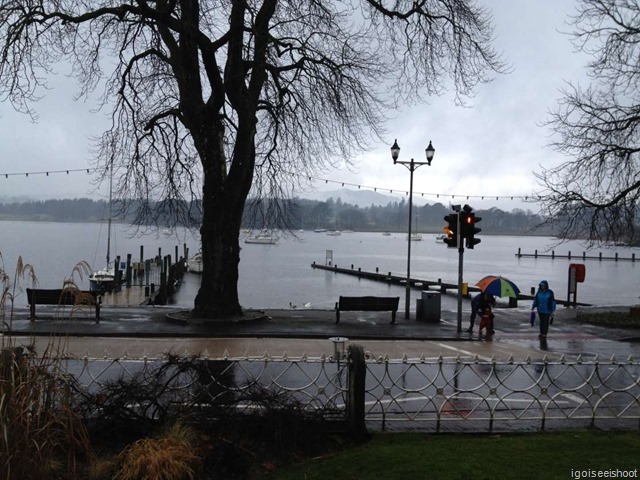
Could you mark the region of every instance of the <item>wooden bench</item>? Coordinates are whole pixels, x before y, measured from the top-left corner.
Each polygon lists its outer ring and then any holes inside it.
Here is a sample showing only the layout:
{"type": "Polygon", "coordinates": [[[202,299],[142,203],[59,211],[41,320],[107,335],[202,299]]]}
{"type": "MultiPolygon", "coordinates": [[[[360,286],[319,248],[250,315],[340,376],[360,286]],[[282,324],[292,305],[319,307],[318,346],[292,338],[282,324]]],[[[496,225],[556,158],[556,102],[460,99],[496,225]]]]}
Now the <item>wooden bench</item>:
{"type": "Polygon", "coordinates": [[[399,297],[382,297],[366,296],[358,297],[340,296],[339,301],[335,303],[336,317],[336,324],[340,323],[340,311],[392,311],[392,319],[391,324],[395,324],[396,320],[396,313],[398,309],[399,301],[399,297]]]}
{"type": "Polygon", "coordinates": [[[96,322],[100,321],[100,310],[102,298],[100,292],[92,291],[85,291],[66,289],[35,289],[27,288],[27,298],[30,309],[30,317],[31,321],[35,321],[35,309],[36,305],[54,305],[63,306],[70,305],[75,307],[84,306],[94,306],[96,314],[96,322]]]}

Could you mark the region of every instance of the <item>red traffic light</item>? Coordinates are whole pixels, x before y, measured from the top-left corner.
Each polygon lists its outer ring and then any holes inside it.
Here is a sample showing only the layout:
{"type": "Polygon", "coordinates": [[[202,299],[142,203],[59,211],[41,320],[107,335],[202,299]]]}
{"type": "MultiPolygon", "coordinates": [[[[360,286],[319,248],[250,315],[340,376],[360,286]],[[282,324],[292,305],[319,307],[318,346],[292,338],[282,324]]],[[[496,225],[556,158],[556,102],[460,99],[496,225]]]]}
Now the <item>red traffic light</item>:
{"type": "Polygon", "coordinates": [[[482,241],[474,236],[479,233],[482,229],[476,227],[476,224],[481,221],[481,217],[476,217],[475,213],[468,213],[465,220],[466,221],[465,230],[463,235],[465,239],[467,248],[473,249],[475,245],[482,241]]]}

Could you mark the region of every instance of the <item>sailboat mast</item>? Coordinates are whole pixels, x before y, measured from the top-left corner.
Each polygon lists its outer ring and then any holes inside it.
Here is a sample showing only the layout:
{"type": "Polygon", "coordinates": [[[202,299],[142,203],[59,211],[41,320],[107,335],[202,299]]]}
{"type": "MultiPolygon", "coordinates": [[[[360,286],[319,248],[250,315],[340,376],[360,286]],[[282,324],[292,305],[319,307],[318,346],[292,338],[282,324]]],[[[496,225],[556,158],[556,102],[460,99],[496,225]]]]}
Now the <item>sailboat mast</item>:
{"type": "Polygon", "coordinates": [[[110,248],[111,234],[112,212],[112,179],[113,175],[112,171],[113,167],[113,164],[110,165],[109,188],[109,194],[108,227],[107,248],[106,259],[107,269],[110,265],[110,248]]]}

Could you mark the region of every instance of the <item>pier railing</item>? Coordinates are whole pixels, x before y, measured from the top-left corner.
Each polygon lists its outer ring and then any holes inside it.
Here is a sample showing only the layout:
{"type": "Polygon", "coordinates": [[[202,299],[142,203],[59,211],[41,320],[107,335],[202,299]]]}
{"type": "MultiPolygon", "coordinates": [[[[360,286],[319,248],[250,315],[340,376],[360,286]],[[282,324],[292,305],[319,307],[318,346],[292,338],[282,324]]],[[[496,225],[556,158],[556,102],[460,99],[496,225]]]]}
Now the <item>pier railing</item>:
{"type": "MultiPolygon", "coordinates": [[[[197,357],[188,361],[200,367],[189,370],[175,361],[168,369],[168,360],[161,358],[131,358],[127,356],[95,358],[67,358],[62,361],[65,376],[71,376],[81,393],[104,395],[105,387],[116,382],[133,380],[147,386],[160,369],[168,379],[162,390],[165,403],[196,407],[215,404],[233,405],[233,409],[254,411],[264,406],[249,394],[257,388],[295,401],[297,408],[343,421],[354,431],[399,429],[416,431],[518,431],[584,427],[640,429],[640,363],[631,358],[621,361],[614,359],[539,359],[481,361],[476,358],[401,358],[375,357],[356,345],[350,345],[346,356],[296,357],[282,356],[236,357],[225,355],[220,358],[197,357]]],[[[158,408],[158,398],[151,402],[158,408]]]]}
{"type": "Polygon", "coordinates": [[[626,257],[620,256],[618,252],[613,252],[613,255],[604,255],[601,251],[596,255],[592,253],[587,254],[584,250],[581,254],[576,254],[569,251],[564,254],[556,253],[554,249],[550,252],[538,252],[538,250],[534,250],[534,253],[523,253],[519,247],[518,252],[514,255],[518,258],[552,259],[584,260],[613,261],[615,262],[622,261],[636,262],[636,254],[631,252],[631,257],[626,257]]]}

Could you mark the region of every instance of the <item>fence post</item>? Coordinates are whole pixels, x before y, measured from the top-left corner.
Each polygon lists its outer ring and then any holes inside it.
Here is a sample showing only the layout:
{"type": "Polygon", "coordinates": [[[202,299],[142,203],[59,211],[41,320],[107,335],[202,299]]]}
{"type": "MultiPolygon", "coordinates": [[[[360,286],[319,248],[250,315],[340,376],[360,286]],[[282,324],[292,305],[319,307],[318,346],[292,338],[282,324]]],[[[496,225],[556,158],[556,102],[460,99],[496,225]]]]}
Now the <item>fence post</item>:
{"type": "Polygon", "coordinates": [[[125,277],[126,287],[129,288],[131,287],[132,275],[132,268],[131,264],[132,256],[131,254],[127,254],[125,277]]]}
{"type": "Polygon", "coordinates": [[[348,363],[348,386],[346,402],[346,418],[348,426],[355,438],[361,440],[365,439],[368,435],[365,422],[365,390],[366,366],[364,350],[362,346],[353,344],[348,347],[347,355],[348,363]]]}

